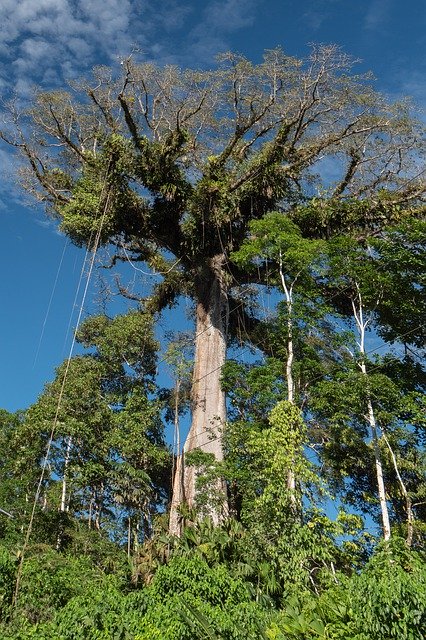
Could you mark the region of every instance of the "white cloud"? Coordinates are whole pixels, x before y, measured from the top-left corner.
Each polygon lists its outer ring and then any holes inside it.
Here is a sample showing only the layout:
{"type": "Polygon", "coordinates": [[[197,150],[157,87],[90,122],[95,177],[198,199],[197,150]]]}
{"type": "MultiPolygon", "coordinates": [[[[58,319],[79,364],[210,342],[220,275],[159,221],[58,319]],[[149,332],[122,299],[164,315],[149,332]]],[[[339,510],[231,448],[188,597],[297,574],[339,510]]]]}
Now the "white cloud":
{"type": "Polygon", "coordinates": [[[207,28],[217,29],[223,32],[232,32],[252,25],[255,17],[254,11],[256,4],[254,0],[218,0],[208,5],[205,11],[205,20],[207,24],[207,28]]]}
{"type": "Polygon", "coordinates": [[[15,153],[12,153],[10,148],[5,146],[0,146],[0,165],[1,169],[0,190],[0,208],[5,210],[8,213],[13,205],[21,203],[23,194],[16,189],[17,173],[20,162],[15,153]]]}
{"type": "Polygon", "coordinates": [[[26,94],[25,84],[49,79],[59,82],[65,82],[60,73],[61,65],[63,69],[73,68],[73,75],[83,72],[98,62],[99,58],[104,62],[110,62],[121,50],[125,56],[129,51],[135,35],[132,31],[132,23],[133,15],[143,10],[144,3],[136,0],[48,0],[22,0],[18,2],[10,0],[2,0],[0,7],[0,49],[5,61],[11,64],[9,89],[26,94]]]}
{"type": "Polygon", "coordinates": [[[130,16],[132,8],[130,0],[91,0],[91,3],[84,0],[79,0],[79,8],[83,20],[88,22],[93,26],[102,28],[102,36],[107,37],[113,35],[118,32],[127,31],[129,24],[130,16]]]}
{"type": "Polygon", "coordinates": [[[52,49],[53,45],[47,41],[39,38],[27,38],[22,44],[20,48],[22,54],[27,62],[32,66],[42,63],[52,55],[52,49]]]}
{"type": "Polygon", "coordinates": [[[68,49],[73,56],[77,56],[87,58],[85,59],[93,58],[94,52],[93,45],[88,41],[81,37],[71,37],[67,39],[66,45],[68,49]]]}
{"type": "Polygon", "coordinates": [[[194,58],[199,62],[209,62],[217,52],[229,48],[228,35],[238,30],[252,25],[261,0],[212,0],[204,5],[201,12],[196,13],[196,5],[184,0],[164,0],[160,3],[147,0],[1,0],[0,5],[0,52],[4,61],[4,66],[8,65],[8,73],[1,72],[0,81],[11,92],[17,93],[22,97],[30,96],[32,84],[47,84],[51,87],[64,84],[68,77],[73,77],[86,73],[96,64],[116,64],[117,58],[127,56],[135,45],[140,48],[143,57],[161,62],[179,62],[192,65],[194,58]],[[176,42],[185,43],[177,49],[176,42]],[[186,24],[191,24],[190,28],[185,29],[186,24]],[[194,24],[197,15],[199,20],[194,24]]]}
{"type": "MultiPolygon", "coordinates": [[[[88,73],[93,66],[99,64],[117,64],[118,58],[128,55],[135,46],[139,49],[141,58],[155,61],[160,64],[173,63],[191,66],[201,64],[209,64],[217,53],[230,48],[230,34],[252,25],[262,0],[210,0],[200,6],[189,0],[164,0],[157,2],[150,0],[0,0],[0,54],[2,58],[0,73],[0,88],[3,100],[15,95],[20,106],[31,100],[37,85],[49,89],[64,86],[68,80],[88,73]]],[[[11,150],[7,148],[0,157],[3,161],[0,192],[4,197],[5,189],[13,190],[15,184],[8,174],[11,150]]]]}

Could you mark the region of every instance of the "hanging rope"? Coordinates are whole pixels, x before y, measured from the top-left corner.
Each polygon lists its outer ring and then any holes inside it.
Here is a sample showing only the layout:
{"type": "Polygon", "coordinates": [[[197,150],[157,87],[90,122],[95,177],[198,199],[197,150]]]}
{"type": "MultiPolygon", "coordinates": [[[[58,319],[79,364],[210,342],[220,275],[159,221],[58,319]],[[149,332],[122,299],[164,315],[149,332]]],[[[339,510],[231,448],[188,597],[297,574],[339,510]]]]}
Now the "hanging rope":
{"type": "Polygon", "coordinates": [[[90,252],[90,248],[92,244],[93,234],[92,230],[86,249],[85,254],[80,272],[79,279],[70,314],[66,334],[64,340],[62,351],[62,356],[65,352],[66,345],[71,328],[72,322],[72,318],[74,314],[74,310],[77,306],[77,302],[87,263],[90,252]]]}
{"type": "MultiPolygon", "coordinates": [[[[49,437],[39,480],[34,499],[30,518],[23,546],[21,551],[12,603],[12,610],[16,609],[19,593],[23,564],[31,535],[37,506],[40,496],[41,490],[49,460],[50,452],[59,417],[65,386],[79,327],[97,253],[99,247],[100,239],[109,205],[111,193],[108,191],[94,242],[92,248],[92,255],[86,281],[72,342],[70,349],[60,390],[52,427],[49,437]]],[[[100,199],[101,203],[107,186],[107,179],[109,170],[108,166],[100,199]]],[[[93,233],[89,240],[90,244],[93,233]]]]}
{"type": "Polygon", "coordinates": [[[40,349],[44,335],[45,329],[51,306],[56,289],[60,272],[61,270],[65,254],[68,244],[68,239],[64,245],[60,261],[58,267],[52,290],[48,304],[42,327],[38,344],[33,364],[33,369],[37,362],[40,349]]]}

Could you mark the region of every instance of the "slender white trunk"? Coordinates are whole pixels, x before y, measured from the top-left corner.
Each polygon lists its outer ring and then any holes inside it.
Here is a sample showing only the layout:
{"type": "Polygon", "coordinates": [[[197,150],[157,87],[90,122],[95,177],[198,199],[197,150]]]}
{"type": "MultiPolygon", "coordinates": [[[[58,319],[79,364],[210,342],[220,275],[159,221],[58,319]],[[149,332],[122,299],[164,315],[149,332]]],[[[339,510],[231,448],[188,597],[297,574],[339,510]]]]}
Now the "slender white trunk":
{"type": "Polygon", "coordinates": [[[288,287],[282,267],[282,259],[280,253],[279,267],[282,286],[285,295],[287,310],[287,349],[286,372],[286,377],[288,397],[288,401],[294,405],[294,391],[293,368],[294,353],[293,344],[293,286],[295,281],[288,287]]]}
{"type": "Polygon", "coordinates": [[[91,529],[92,523],[93,506],[94,502],[94,498],[93,491],[89,502],[88,521],[88,528],[91,529]]]}
{"type": "Polygon", "coordinates": [[[127,540],[127,555],[129,559],[131,555],[131,519],[129,515],[128,519],[128,523],[127,540]]]}
{"type": "Polygon", "coordinates": [[[64,461],[64,468],[62,484],[61,500],[60,507],[60,511],[63,512],[68,511],[67,500],[67,473],[69,464],[72,445],[72,438],[70,435],[67,440],[67,444],[64,461]]]}
{"type": "MultiPolygon", "coordinates": [[[[293,287],[296,280],[297,276],[290,286],[287,283],[283,270],[281,253],[280,251],[279,262],[279,269],[282,286],[285,296],[287,311],[287,348],[286,371],[286,377],[288,400],[291,404],[294,404],[294,390],[293,367],[294,354],[293,339],[293,287]]],[[[291,466],[287,475],[287,487],[290,493],[290,498],[293,508],[296,509],[296,480],[294,470],[291,466]]]]}
{"type": "Polygon", "coordinates": [[[100,490],[95,493],[96,496],[95,501],[95,521],[94,523],[97,530],[100,531],[101,529],[101,518],[103,507],[104,494],[105,492],[104,484],[103,481],[100,485],[100,490]]]}
{"type": "MultiPolygon", "coordinates": [[[[228,321],[228,304],[223,268],[224,256],[220,255],[211,259],[210,268],[210,278],[203,279],[198,292],[199,296],[196,311],[196,329],[194,365],[192,387],[192,422],[184,447],[183,455],[179,456],[177,460],[173,492],[172,509],[170,523],[170,532],[176,535],[180,534],[181,526],[177,510],[179,505],[184,502],[190,507],[196,506],[196,481],[200,472],[193,466],[185,465],[185,455],[196,449],[213,456],[219,462],[223,460],[222,434],[226,419],[226,399],[220,383],[221,371],[226,359],[227,327],[228,321]]],[[[206,512],[217,525],[227,514],[226,486],[223,480],[219,479],[208,488],[213,501],[206,508],[206,512]]]]}
{"type": "MultiPolygon", "coordinates": [[[[67,439],[67,444],[65,453],[64,464],[64,469],[62,483],[61,499],[59,511],[62,513],[68,512],[67,499],[67,474],[70,458],[71,449],[72,445],[72,438],[70,435],[67,439]]],[[[58,532],[56,544],[56,548],[58,551],[61,547],[62,539],[62,524],[61,524],[58,532]]]]}
{"type": "Polygon", "coordinates": [[[137,523],[133,532],[134,536],[134,540],[133,547],[135,555],[137,555],[139,551],[139,524],[137,523]]]}
{"type": "Polygon", "coordinates": [[[378,435],[378,429],[375,417],[374,410],[368,385],[368,376],[365,361],[365,332],[369,321],[364,319],[362,299],[358,286],[357,285],[358,299],[358,304],[352,301],[353,312],[359,335],[359,342],[358,344],[361,356],[360,369],[366,380],[367,400],[367,418],[370,428],[375,460],[376,475],[377,487],[382,519],[383,536],[385,541],[389,540],[391,535],[390,521],[386,498],[386,492],[383,473],[383,468],[378,435]]]}
{"type": "Polygon", "coordinates": [[[95,505],[95,519],[94,521],[95,527],[99,532],[100,530],[100,518],[101,510],[100,505],[101,504],[97,503],[95,505]]]}
{"type": "Polygon", "coordinates": [[[414,532],[414,518],[413,507],[411,499],[404,482],[400,473],[399,468],[395,454],[385,433],[382,433],[383,438],[389,450],[396,475],[403,495],[405,500],[407,519],[407,535],[406,542],[409,547],[412,545],[414,532]]]}
{"type": "Polygon", "coordinates": [[[174,430],[175,450],[176,454],[180,454],[180,434],[179,415],[180,393],[180,386],[181,382],[177,378],[175,386],[175,395],[174,418],[174,430]]]}

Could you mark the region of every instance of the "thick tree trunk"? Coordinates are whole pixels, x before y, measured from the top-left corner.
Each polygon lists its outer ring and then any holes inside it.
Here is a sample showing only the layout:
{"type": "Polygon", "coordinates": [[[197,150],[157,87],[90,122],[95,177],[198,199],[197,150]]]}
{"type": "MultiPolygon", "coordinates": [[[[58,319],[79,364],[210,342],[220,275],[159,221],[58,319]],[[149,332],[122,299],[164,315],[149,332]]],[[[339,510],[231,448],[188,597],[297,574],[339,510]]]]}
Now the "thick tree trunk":
{"type": "MultiPolygon", "coordinates": [[[[226,399],[220,383],[221,370],[226,358],[226,351],[228,316],[228,304],[223,267],[224,258],[221,254],[211,259],[208,275],[201,278],[197,293],[195,351],[192,390],[192,422],[184,447],[183,454],[177,458],[170,518],[170,533],[180,536],[182,523],[177,509],[183,502],[191,508],[197,504],[196,480],[202,472],[199,468],[185,464],[185,456],[195,449],[212,455],[216,461],[223,461],[222,433],[226,418],[226,399]]],[[[212,518],[217,525],[227,513],[226,487],[223,480],[216,479],[204,486],[203,493],[207,500],[202,506],[204,513],[212,518]]]]}

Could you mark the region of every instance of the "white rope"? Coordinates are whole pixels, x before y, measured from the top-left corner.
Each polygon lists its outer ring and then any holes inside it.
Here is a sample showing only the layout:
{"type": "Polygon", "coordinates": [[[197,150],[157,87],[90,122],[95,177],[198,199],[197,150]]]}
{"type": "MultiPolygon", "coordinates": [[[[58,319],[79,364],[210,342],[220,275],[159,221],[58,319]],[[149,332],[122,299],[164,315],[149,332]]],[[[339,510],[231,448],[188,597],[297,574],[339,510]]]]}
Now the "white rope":
{"type": "MultiPolygon", "coordinates": [[[[80,323],[97,252],[110,198],[110,193],[108,193],[100,222],[93,246],[92,251],[92,256],[80,307],[77,322],[68,356],[63,379],[61,386],[52,427],[49,438],[39,480],[37,487],[30,518],[23,547],[21,552],[12,604],[13,609],[16,607],[18,597],[23,564],[26,550],[28,546],[32,530],[35,513],[39,499],[43,482],[48,465],[50,452],[57,425],[67,377],[76,340],[77,333],[80,323]]],[[[106,180],[105,178],[104,190],[106,186],[106,180]]],[[[101,193],[100,201],[102,199],[103,193],[101,193]]]]}
{"type": "Polygon", "coordinates": [[[48,317],[50,312],[51,306],[56,289],[59,276],[62,266],[67,246],[68,246],[68,239],[64,245],[62,254],[56,274],[51,294],[42,326],[41,332],[33,364],[33,368],[35,368],[43,339],[46,325],[48,317]]]}

